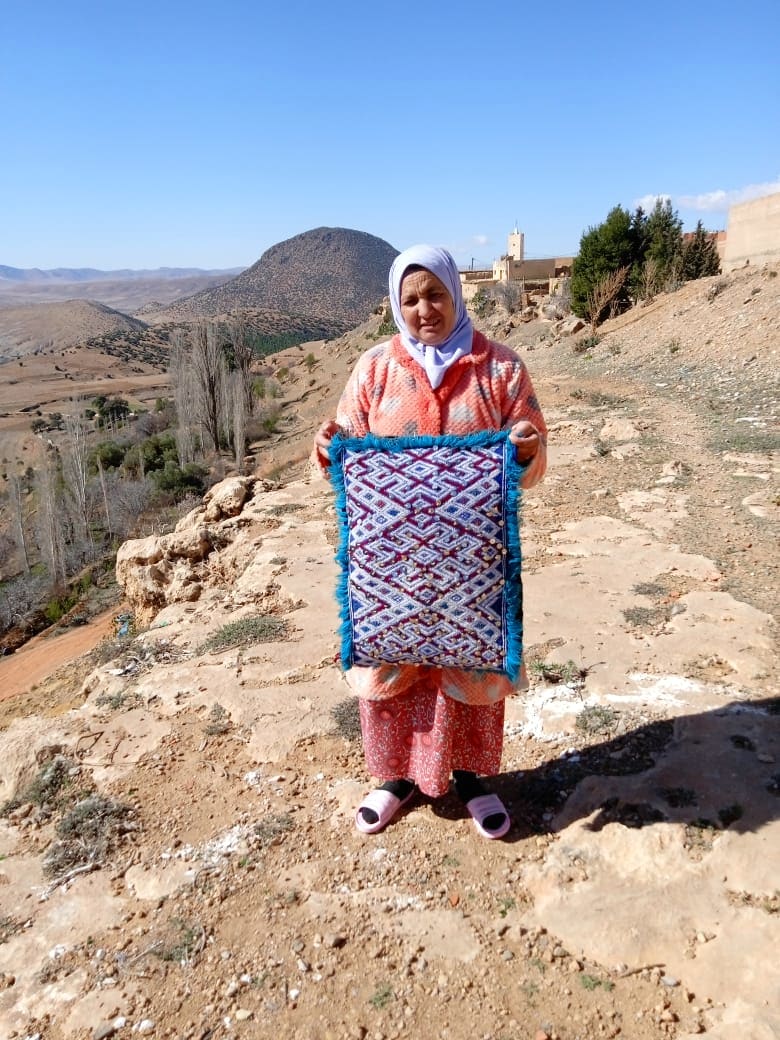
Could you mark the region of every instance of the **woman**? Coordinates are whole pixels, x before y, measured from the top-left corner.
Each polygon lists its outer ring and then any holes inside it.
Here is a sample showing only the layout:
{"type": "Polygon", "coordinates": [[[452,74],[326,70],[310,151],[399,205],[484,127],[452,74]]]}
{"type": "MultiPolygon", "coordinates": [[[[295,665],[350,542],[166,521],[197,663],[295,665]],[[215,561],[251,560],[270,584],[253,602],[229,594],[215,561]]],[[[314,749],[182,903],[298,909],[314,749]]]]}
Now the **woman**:
{"type": "MultiPolygon", "coordinates": [[[[524,364],[511,350],[474,330],[464,304],[457,267],[449,252],[421,244],[405,250],[395,259],[389,275],[391,309],[400,334],[366,352],[359,360],[342,395],[335,420],[322,424],[315,437],[315,461],[327,474],[330,442],[335,434],[393,436],[460,434],[507,428],[519,462],[526,465],[521,484],[526,489],[541,480],[546,467],[546,426],[524,364]]],[[[495,793],[490,793],[477,775],[490,776],[499,772],[503,739],[504,699],[516,689],[504,675],[428,666],[391,664],[350,669],[346,678],[358,696],[366,762],[370,773],[384,782],[359,805],[355,820],[358,830],[370,834],[383,829],[418,789],[433,798],[446,794],[452,774],[455,790],[484,838],[500,838],[512,825],[505,807],[495,793]]]]}

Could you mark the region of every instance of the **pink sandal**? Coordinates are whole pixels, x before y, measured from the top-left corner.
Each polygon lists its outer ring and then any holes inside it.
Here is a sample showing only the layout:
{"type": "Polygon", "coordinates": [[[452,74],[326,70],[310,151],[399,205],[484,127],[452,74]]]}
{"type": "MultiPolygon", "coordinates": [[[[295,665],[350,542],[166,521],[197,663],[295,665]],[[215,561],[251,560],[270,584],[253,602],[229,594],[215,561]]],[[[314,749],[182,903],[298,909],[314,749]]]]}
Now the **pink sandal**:
{"type": "Polygon", "coordinates": [[[355,818],[355,824],[358,830],[367,834],[379,832],[388,825],[397,813],[415,794],[416,788],[413,788],[405,798],[400,799],[388,791],[379,789],[372,790],[363,800],[358,808],[355,818]],[[366,822],[361,813],[362,808],[370,809],[378,815],[377,821],[373,823],[366,822]]]}
{"type": "Polygon", "coordinates": [[[511,826],[511,820],[505,807],[497,795],[490,793],[473,798],[464,805],[473,819],[476,829],[481,836],[491,840],[503,837],[509,830],[511,826]],[[498,829],[493,830],[487,829],[482,825],[489,816],[503,814],[505,819],[498,829]]]}

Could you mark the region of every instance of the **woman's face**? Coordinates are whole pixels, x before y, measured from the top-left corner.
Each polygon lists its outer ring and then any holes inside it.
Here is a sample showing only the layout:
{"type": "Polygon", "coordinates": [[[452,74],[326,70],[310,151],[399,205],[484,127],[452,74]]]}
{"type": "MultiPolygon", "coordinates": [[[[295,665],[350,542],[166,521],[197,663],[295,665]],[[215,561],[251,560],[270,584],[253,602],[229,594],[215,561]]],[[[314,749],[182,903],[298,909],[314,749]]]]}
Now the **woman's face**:
{"type": "Polygon", "coordinates": [[[400,294],[401,313],[411,336],[426,345],[435,345],[443,343],[453,330],[456,323],[456,312],[453,300],[444,284],[432,273],[421,268],[404,275],[401,283],[400,294]]]}

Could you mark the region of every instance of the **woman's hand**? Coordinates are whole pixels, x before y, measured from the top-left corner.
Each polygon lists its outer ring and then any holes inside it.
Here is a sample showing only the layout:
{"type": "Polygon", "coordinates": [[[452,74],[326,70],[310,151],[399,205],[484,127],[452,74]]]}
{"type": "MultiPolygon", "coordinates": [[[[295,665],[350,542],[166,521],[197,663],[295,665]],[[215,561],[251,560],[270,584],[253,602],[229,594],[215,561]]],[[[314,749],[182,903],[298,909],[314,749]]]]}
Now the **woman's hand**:
{"type": "Polygon", "coordinates": [[[333,419],[322,424],[315,435],[314,441],[316,450],[324,465],[330,465],[330,448],[333,437],[337,434],[345,432],[333,419]]]}
{"type": "Polygon", "coordinates": [[[511,443],[515,445],[516,453],[516,458],[519,463],[528,463],[534,458],[539,449],[540,441],[539,435],[533,424],[527,421],[522,421],[517,423],[510,428],[509,439],[511,443]]]}

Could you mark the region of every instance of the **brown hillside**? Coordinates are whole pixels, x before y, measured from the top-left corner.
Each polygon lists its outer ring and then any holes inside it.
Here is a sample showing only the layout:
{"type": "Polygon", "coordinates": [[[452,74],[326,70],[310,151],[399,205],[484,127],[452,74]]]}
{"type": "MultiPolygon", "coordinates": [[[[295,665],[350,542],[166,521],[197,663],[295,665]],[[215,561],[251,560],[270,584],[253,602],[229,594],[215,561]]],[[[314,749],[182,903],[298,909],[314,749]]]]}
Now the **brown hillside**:
{"type": "Polygon", "coordinates": [[[124,333],[138,335],[147,328],[145,323],[97,302],[85,300],[71,300],[64,302],[0,309],[0,361],[40,352],[68,348],[102,336],[124,333]]]}
{"type": "Polygon", "coordinates": [[[151,1037],[305,1040],[474,1040],[760,1040],[780,1037],[780,981],[771,968],[778,946],[780,700],[777,679],[777,479],[776,382],[780,284],[777,267],[696,282],[601,327],[599,339],[566,336],[552,321],[510,327],[515,315],[490,317],[527,360],[549,427],[549,470],[543,483],[523,496],[524,651],[532,688],[507,702],[502,772],[490,781],[514,821],[506,840],[484,843],[453,793],[434,801],[417,795],[381,835],[361,836],[353,825],[355,807],[371,785],[357,737],[357,706],[337,667],[336,530],[332,488],[301,465],[318,422],[333,415],[340,389],[358,353],[379,340],[380,315],[335,341],[288,350],[260,362],[284,393],[279,423],[254,447],[260,475],[225,479],[168,535],[149,530],[120,549],[118,570],[136,630],[107,640],[110,615],[34,642],[0,661],[0,945],[0,1036],[49,1040],[151,1037]]]}
{"type": "Polygon", "coordinates": [[[225,285],[198,293],[158,312],[159,320],[182,319],[220,314],[247,307],[268,308],[293,314],[323,317],[342,322],[342,330],[358,324],[386,295],[388,270],[398,251],[385,241],[367,233],[348,229],[323,227],[300,234],[273,246],[264,253],[258,262],[225,285]]]}

